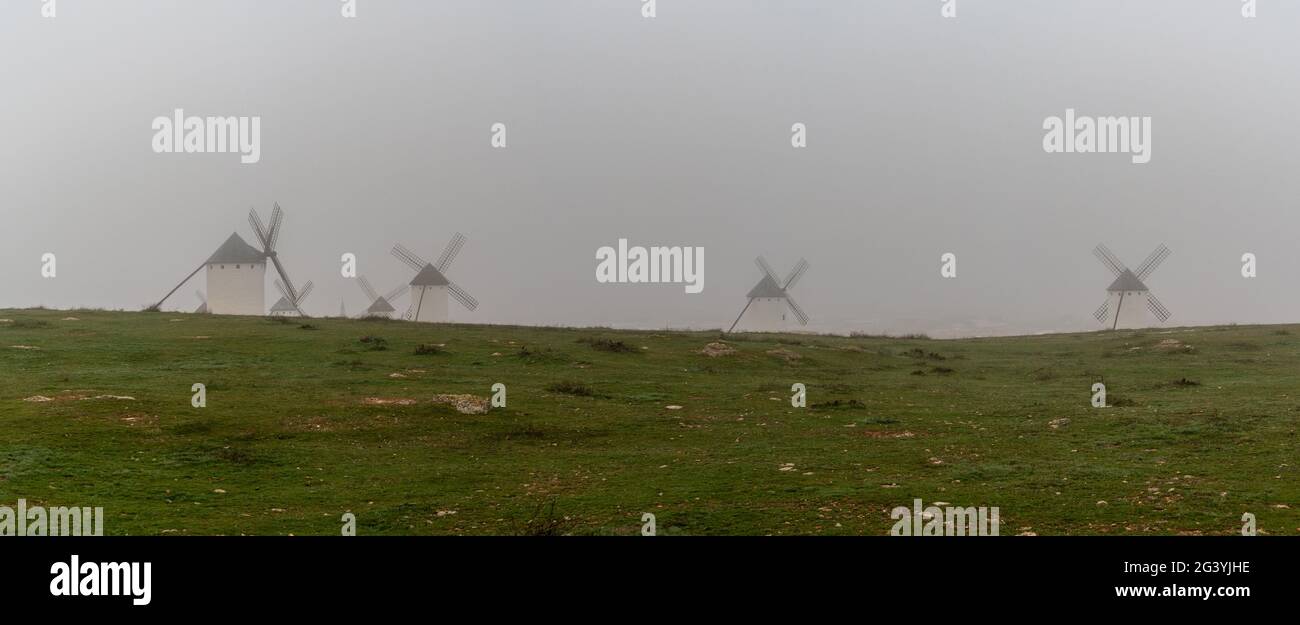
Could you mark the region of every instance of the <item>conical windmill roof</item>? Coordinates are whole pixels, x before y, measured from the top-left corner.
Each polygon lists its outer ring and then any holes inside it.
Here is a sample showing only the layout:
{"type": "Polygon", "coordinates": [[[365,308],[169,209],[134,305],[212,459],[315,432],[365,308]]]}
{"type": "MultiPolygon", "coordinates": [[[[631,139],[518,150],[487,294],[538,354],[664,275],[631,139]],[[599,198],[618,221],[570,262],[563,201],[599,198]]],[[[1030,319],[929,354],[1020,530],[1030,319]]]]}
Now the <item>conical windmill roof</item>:
{"type": "Polygon", "coordinates": [[[1134,291],[1149,291],[1146,286],[1131,270],[1125,269],[1106,290],[1109,292],[1134,291]]]}
{"type": "Polygon", "coordinates": [[[412,286],[444,286],[450,284],[446,276],[431,264],[426,264],[424,268],[419,271],[409,284],[412,286]]]}
{"type": "Polygon", "coordinates": [[[233,233],[212,255],[205,263],[210,264],[260,263],[265,262],[266,254],[250,246],[237,234],[237,233],[233,233]]]}
{"type": "Polygon", "coordinates": [[[277,302],[271,307],[271,312],[297,312],[296,308],[286,297],[281,296],[277,302]]]}
{"type": "Polygon", "coordinates": [[[784,298],[787,296],[785,290],[780,287],[770,276],[765,275],[761,281],[747,294],[747,298],[784,298]]]}
{"type": "Polygon", "coordinates": [[[367,313],[371,314],[388,313],[395,312],[396,309],[392,307],[390,303],[383,297],[379,297],[367,310],[367,313]]]}

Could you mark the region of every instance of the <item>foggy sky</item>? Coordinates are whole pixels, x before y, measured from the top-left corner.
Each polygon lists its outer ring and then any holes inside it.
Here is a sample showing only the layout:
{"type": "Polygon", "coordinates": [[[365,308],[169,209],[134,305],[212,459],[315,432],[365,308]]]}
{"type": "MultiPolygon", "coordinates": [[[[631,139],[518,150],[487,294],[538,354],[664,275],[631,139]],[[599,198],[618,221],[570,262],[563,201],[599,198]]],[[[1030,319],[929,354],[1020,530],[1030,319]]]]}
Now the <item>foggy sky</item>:
{"type": "MultiPolygon", "coordinates": [[[[481,301],[473,314],[450,301],[451,319],[464,322],[714,328],[730,325],[760,275],[752,260],[762,253],[782,275],[802,256],[812,267],[793,293],[818,331],[923,332],[945,336],[1090,329],[1112,276],[1090,253],[1102,241],[1134,268],[1162,241],[1174,252],[1147,284],[1174,314],[1169,324],[1300,322],[1300,251],[1295,245],[1300,166],[1296,111],[1300,111],[1300,4],[1261,0],[1257,19],[1243,19],[1236,0],[958,0],[958,19],[942,19],[939,0],[659,0],[657,19],[642,19],[639,0],[359,0],[359,17],[342,19],[335,0],[59,0],[57,19],[41,19],[39,0],[0,3],[0,306],[137,308],[157,300],[236,231],[252,244],[245,213],[254,206],[266,217],[275,201],[288,213],[278,249],[296,283],[317,283],[304,308],[312,314],[360,313],[368,303],[357,286],[339,275],[340,254],[357,253],[361,271],[383,292],[410,279],[411,272],[387,252],[398,241],[433,260],[456,230],[470,239],[448,275],[481,301]],[[686,295],[680,285],[598,285],[594,251],[621,238],[633,244],[705,247],[705,292],[686,295]],[[178,108],[190,115],[261,115],[261,163],[243,166],[234,154],[154,154],[150,122],[178,108]],[[1071,107],[1088,116],[1151,116],[1152,162],[1135,166],[1125,154],[1044,154],[1042,121],[1071,107]],[[507,123],[509,148],[491,149],[489,127],[507,123]],[[958,254],[958,278],[939,277],[942,253],[958,254]],[[1243,252],[1259,256],[1259,278],[1240,277],[1243,252]],[[57,253],[58,278],[40,278],[40,256],[57,253]],[[791,149],[790,126],[807,124],[809,147],[791,149]]],[[[201,273],[164,307],[192,311],[201,273]]]]}

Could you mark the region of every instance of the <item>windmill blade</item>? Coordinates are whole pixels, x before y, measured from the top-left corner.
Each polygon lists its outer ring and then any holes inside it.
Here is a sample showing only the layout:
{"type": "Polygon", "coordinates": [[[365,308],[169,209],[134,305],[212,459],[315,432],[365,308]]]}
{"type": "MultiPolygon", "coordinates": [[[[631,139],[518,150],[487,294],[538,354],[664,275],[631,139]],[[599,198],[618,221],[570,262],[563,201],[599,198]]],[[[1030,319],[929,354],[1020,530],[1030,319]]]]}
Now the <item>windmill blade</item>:
{"type": "Polygon", "coordinates": [[[795,315],[800,324],[806,326],[808,322],[809,318],[793,299],[787,295],[786,301],[791,310],[795,315]]]}
{"type": "Polygon", "coordinates": [[[429,264],[417,255],[399,243],[393,247],[391,251],[392,255],[399,259],[418,272],[429,264]]]}
{"type": "Polygon", "coordinates": [[[1147,258],[1139,267],[1135,273],[1140,280],[1146,280],[1154,271],[1172,252],[1162,243],[1147,258]]]}
{"type": "Polygon", "coordinates": [[[1170,312],[1153,294],[1147,293],[1147,305],[1152,314],[1162,323],[1168,320],[1171,316],[1170,312]]]}
{"type": "Polygon", "coordinates": [[[357,278],[357,282],[371,303],[375,302],[379,299],[379,295],[365,276],[359,275],[357,278]]]}
{"type": "Polygon", "coordinates": [[[786,279],[782,287],[783,290],[787,290],[794,286],[794,284],[798,282],[806,272],[809,266],[808,262],[805,259],[801,258],[792,270],[786,279]]]}
{"type": "Polygon", "coordinates": [[[312,281],[308,281],[304,286],[298,293],[298,298],[296,304],[299,304],[303,302],[314,288],[314,284],[312,281]]]}
{"type": "Polygon", "coordinates": [[[273,283],[277,289],[286,300],[290,299],[290,295],[286,287],[283,282],[279,279],[275,279],[273,283]]]}
{"type": "Polygon", "coordinates": [[[1113,253],[1103,244],[1099,244],[1094,248],[1093,253],[1113,274],[1117,276],[1123,272],[1126,268],[1113,253]]]}
{"type": "Polygon", "coordinates": [[[200,290],[195,290],[195,294],[202,303],[206,304],[207,302],[206,295],[200,290]]]}
{"type": "Polygon", "coordinates": [[[278,273],[283,281],[288,293],[291,297],[289,298],[291,302],[297,300],[297,292],[293,284],[277,255],[272,254],[269,257],[272,261],[278,273]]]}
{"type": "Polygon", "coordinates": [[[446,272],[460,251],[466,241],[466,237],[462,234],[458,232],[455,233],[437,262],[436,267],[440,272],[446,272]]]}
{"type": "MultiPolygon", "coordinates": [[[[267,234],[267,244],[265,250],[268,254],[273,251],[278,240],[284,213],[277,202],[273,208],[270,225],[267,234]]],[[[288,286],[293,286],[289,282],[288,286]]]]}
{"type": "Polygon", "coordinates": [[[478,301],[461,288],[459,285],[449,281],[447,286],[448,290],[452,295],[458,301],[467,309],[471,311],[475,310],[478,306],[478,301]]]}
{"type": "Polygon", "coordinates": [[[398,287],[397,287],[385,294],[384,299],[388,300],[391,305],[393,300],[405,294],[409,289],[409,284],[404,284],[398,287]]]}
{"type": "Polygon", "coordinates": [[[413,298],[403,316],[402,315],[402,319],[410,321],[414,317],[416,306],[416,302],[413,298]]]}
{"type": "Polygon", "coordinates": [[[257,214],[255,209],[250,208],[248,219],[249,223],[253,230],[256,237],[264,250],[267,248],[267,241],[265,225],[257,214]]]}
{"type": "Polygon", "coordinates": [[[765,275],[775,282],[778,278],[773,269],[761,255],[755,259],[756,264],[765,275]]]}
{"type": "Polygon", "coordinates": [[[1109,317],[1108,301],[1107,299],[1093,314],[1094,318],[1099,322],[1104,324],[1109,317]]]}

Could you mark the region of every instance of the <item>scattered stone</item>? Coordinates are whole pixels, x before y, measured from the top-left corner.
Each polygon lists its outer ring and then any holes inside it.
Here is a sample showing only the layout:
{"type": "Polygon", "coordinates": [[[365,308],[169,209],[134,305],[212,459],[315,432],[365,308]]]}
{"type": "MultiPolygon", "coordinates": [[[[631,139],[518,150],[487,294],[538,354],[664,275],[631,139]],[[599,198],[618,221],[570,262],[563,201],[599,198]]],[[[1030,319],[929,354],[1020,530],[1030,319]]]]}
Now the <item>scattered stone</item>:
{"type": "Polygon", "coordinates": [[[678,405],[669,405],[664,407],[667,409],[670,410],[679,410],[683,408],[682,406],[678,405]]]}
{"type": "Polygon", "coordinates": [[[61,319],[63,321],[81,321],[78,318],[69,316],[61,319]]]}
{"type": "Polygon", "coordinates": [[[451,405],[459,412],[463,414],[485,414],[490,410],[491,404],[490,399],[480,397],[468,394],[441,394],[433,397],[431,402],[451,405]]]}
{"type": "Polygon", "coordinates": [[[737,350],[726,344],[721,342],[711,342],[704,347],[699,353],[706,356],[711,357],[729,356],[735,354],[737,350]]]}
{"type": "Polygon", "coordinates": [[[10,347],[14,349],[29,350],[39,350],[42,348],[38,347],[25,345],[11,345],[10,347]]]}
{"type": "Polygon", "coordinates": [[[1049,421],[1048,424],[1052,429],[1058,429],[1063,426],[1068,424],[1072,421],[1068,418],[1063,417],[1049,421]]]}
{"type": "Polygon", "coordinates": [[[50,402],[55,400],[52,398],[40,395],[28,397],[23,399],[23,401],[28,402],[50,402]]]}

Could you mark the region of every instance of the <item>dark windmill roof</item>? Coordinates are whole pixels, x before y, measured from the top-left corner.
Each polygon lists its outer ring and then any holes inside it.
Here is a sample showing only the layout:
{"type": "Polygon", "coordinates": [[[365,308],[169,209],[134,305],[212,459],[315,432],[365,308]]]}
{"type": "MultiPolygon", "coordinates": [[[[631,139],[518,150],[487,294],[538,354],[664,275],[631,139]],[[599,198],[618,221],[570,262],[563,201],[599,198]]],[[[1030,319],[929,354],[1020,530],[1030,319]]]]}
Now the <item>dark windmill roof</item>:
{"type": "Polygon", "coordinates": [[[1109,292],[1134,291],[1149,291],[1146,286],[1131,270],[1125,269],[1106,290],[1109,292]]]}
{"type": "Polygon", "coordinates": [[[271,312],[297,312],[296,308],[286,297],[281,296],[277,302],[271,307],[271,312]]]}
{"type": "Polygon", "coordinates": [[[367,310],[367,313],[372,314],[388,313],[395,312],[396,309],[392,307],[390,303],[383,297],[379,297],[367,310]]]}
{"type": "Polygon", "coordinates": [[[761,281],[747,294],[747,298],[784,298],[787,296],[785,291],[769,276],[765,275],[761,281]]]}
{"type": "Polygon", "coordinates": [[[444,286],[449,284],[448,279],[437,269],[431,264],[426,264],[424,268],[418,272],[409,284],[412,286],[444,286]]]}
{"type": "Polygon", "coordinates": [[[260,251],[249,246],[237,233],[233,233],[212,255],[205,263],[208,264],[264,263],[266,255],[260,251]]]}

